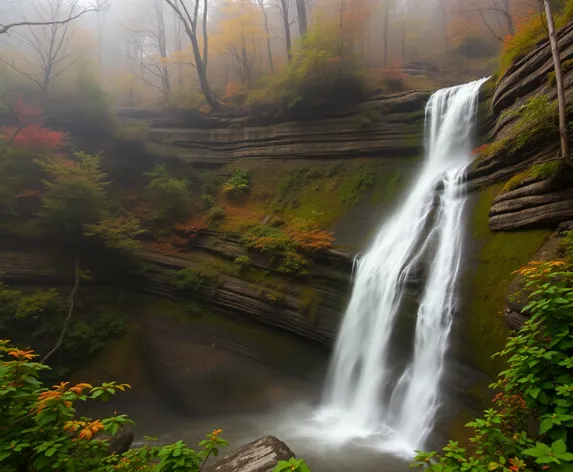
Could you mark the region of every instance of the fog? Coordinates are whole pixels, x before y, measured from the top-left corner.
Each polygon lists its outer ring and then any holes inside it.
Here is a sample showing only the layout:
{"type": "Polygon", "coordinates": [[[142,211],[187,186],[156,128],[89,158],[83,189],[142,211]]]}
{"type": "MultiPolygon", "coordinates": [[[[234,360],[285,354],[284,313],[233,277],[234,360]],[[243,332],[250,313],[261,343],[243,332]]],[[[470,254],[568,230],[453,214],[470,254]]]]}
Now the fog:
{"type": "Polygon", "coordinates": [[[504,37],[514,31],[519,18],[536,6],[534,0],[99,0],[0,0],[0,27],[21,22],[48,22],[72,20],[66,23],[47,25],[22,25],[11,27],[0,36],[0,72],[4,88],[17,82],[25,82],[47,94],[60,90],[79,80],[87,80],[100,85],[121,105],[144,105],[168,101],[192,103],[202,95],[229,96],[236,92],[264,86],[265,79],[284,70],[291,52],[300,47],[299,40],[302,30],[309,42],[328,44],[330,58],[350,59],[371,76],[393,69],[424,68],[418,61],[430,62],[434,69],[484,69],[491,65],[491,58],[499,51],[504,37]]]}

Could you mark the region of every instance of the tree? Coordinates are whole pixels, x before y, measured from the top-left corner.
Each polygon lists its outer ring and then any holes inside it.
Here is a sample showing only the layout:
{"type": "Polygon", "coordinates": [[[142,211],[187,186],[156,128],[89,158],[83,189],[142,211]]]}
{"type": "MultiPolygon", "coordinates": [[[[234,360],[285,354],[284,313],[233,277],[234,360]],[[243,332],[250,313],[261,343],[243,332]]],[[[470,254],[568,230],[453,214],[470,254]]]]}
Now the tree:
{"type": "Polygon", "coordinates": [[[105,197],[106,174],[101,171],[99,157],[79,152],[75,152],[73,160],[57,156],[36,161],[47,175],[44,181],[45,190],[42,204],[43,208],[42,217],[48,227],[68,239],[75,241],[83,235],[85,226],[99,222],[103,213],[103,205],[105,197]]]}
{"type": "Polygon", "coordinates": [[[126,27],[133,35],[137,49],[137,53],[131,56],[136,62],[139,67],[134,68],[134,72],[141,81],[158,90],[166,97],[171,93],[171,81],[167,62],[168,52],[165,20],[163,6],[163,0],[152,0],[148,9],[144,10],[144,19],[138,19],[136,22],[139,28],[134,28],[126,27]],[[146,25],[146,19],[148,28],[140,29],[141,25],[146,25]]]}
{"type": "Polygon", "coordinates": [[[392,6],[392,0],[384,0],[384,26],[383,30],[384,34],[383,40],[384,58],[384,66],[387,67],[389,63],[389,21],[390,13],[392,6]]]}
{"type": "Polygon", "coordinates": [[[32,52],[33,56],[27,57],[23,53],[20,61],[12,57],[11,61],[0,59],[18,73],[26,77],[40,87],[43,92],[48,93],[53,87],[56,78],[64,72],[80,58],[81,54],[75,54],[77,51],[70,47],[70,23],[85,13],[99,11],[103,8],[104,4],[100,2],[100,6],[85,9],[80,0],[73,0],[69,2],[65,0],[31,0],[30,7],[22,12],[25,21],[15,24],[5,26],[3,29],[19,26],[26,26],[27,28],[19,28],[13,36],[32,52]],[[30,14],[29,10],[33,10],[40,21],[35,22],[27,21],[26,16],[30,14]]]}
{"type": "Polygon", "coordinates": [[[201,89],[206,100],[213,110],[217,110],[221,108],[221,102],[215,95],[211,89],[207,76],[208,48],[207,21],[207,11],[208,1],[204,0],[202,25],[203,35],[203,53],[200,49],[198,34],[199,34],[198,25],[200,5],[198,0],[193,0],[194,2],[192,13],[190,13],[186,5],[185,0],[165,0],[175,13],[183,25],[186,33],[190,40],[193,52],[195,63],[194,65],[198,76],[201,89]]]}
{"type": "Polygon", "coordinates": [[[285,37],[285,43],[287,52],[287,56],[289,63],[292,58],[292,44],[290,28],[291,25],[289,9],[290,5],[290,0],[279,0],[279,4],[275,6],[277,6],[280,16],[282,20],[285,37]]]}
{"type": "Polygon", "coordinates": [[[157,166],[147,175],[151,178],[147,188],[147,193],[155,212],[155,217],[160,220],[164,220],[170,222],[180,221],[189,215],[190,205],[190,197],[188,189],[188,181],[184,179],[177,179],[170,176],[167,170],[164,166],[157,166]]]}
{"type": "Polygon", "coordinates": [[[559,112],[559,128],[561,148],[561,158],[571,167],[573,167],[573,160],[569,153],[568,141],[567,118],[567,113],[565,97],[563,76],[561,64],[561,60],[559,46],[556,33],[555,26],[551,4],[549,0],[542,0],[544,4],[546,14],[548,34],[551,48],[555,72],[555,79],[557,91],[557,96],[559,112]]]}
{"type": "Polygon", "coordinates": [[[273,61],[271,45],[269,24],[268,19],[268,14],[265,2],[265,0],[255,0],[260,9],[263,15],[264,23],[264,27],[266,39],[267,52],[269,63],[270,70],[271,74],[274,74],[274,65],[273,61]]]}
{"type": "Polygon", "coordinates": [[[306,35],[308,29],[307,24],[307,20],[306,5],[305,0],[296,0],[296,5],[298,20],[299,28],[299,32],[301,37],[306,35]]]}
{"type": "Polygon", "coordinates": [[[96,4],[92,6],[85,7],[74,14],[63,19],[47,20],[40,18],[36,21],[30,21],[24,20],[24,21],[7,24],[0,24],[0,35],[8,33],[13,28],[25,27],[48,26],[63,25],[73,21],[90,12],[101,12],[108,8],[106,0],[98,0],[96,4]]]}
{"type": "Polygon", "coordinates": [[[250,86],[253,78],[253,68],[256,57],[255,43],[261,41],[264,33],[261,27],[261,11],[249,0],[234,0],[227,3],[221,7],[220,12],[222,17],[217,24],[218,33],[213,39],[214,45],[220,45],[233,59],[233,66],[243,85],[250,86]]]}
{"type": "Polygon", "coordinates": [[[510,0],[472,0],[472,6],[470,11],[477,12],[481,18],[484,24],[491,33],[498,41],[503,42],[505,34],[514,35],[515,33],[515,28],[510,6],[510,0]],[[497,18],[501,17],[505,24],[505,29],[493,26],[493,19],[497,18]]]}

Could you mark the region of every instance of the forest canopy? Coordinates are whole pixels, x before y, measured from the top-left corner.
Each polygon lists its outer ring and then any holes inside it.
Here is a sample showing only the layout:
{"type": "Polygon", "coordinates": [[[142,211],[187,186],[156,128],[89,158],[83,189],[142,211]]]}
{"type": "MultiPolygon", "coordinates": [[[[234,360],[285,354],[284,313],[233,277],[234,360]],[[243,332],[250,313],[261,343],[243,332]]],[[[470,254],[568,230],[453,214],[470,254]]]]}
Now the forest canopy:
{"type": "MultiPolygon", "coordinates": [[[[279,102],[291,106],[324,87],[351,82],[351,89],[363,88],[390,93],[409,88],[430,88],[447,74],[449,82],[462,81],[466,75],[490,74],[496,67],[494,57],[539,7],[535,0],[122,0],[0,0],[0,95],[5,97],[24,92],[42,97],[44,103],[72,93],[80,104],[86,103],[86,113],[101,114],[112,96],[118,106],[151,106],[166,104],[209,111],[223,107],[256,106],[279,102]]],[[[567,0],[555,0],[556,11],[567,7],[567,0]]]]}

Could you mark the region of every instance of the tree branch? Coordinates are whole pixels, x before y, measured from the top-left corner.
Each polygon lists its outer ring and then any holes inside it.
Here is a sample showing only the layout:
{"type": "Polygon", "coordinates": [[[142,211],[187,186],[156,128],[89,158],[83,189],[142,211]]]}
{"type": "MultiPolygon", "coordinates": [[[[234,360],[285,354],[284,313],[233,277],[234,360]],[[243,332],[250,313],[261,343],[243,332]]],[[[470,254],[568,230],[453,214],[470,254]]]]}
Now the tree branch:
{"type": "Polygon", "coordinates": [[[76,254],[75,266],[74,273],[74,284],[69,300],[69,306],[67,315],[59,337],[57,342],[53,349],[41,360],[41,363],[46,363],[47,360],[58,350],[61,345],[67,329],[70,320],[73,312],[75,299],[79,286],[80,275],[79,258],[79,254],[76,254]]]}
{"type": "Polygon", "coordinates": [[[64,20],[58,21],[31,22],[26,21],[14,23],[6,25],[0,24],[0,34],[5,34],[11,29],[16,27],[25,26],[40,26],[57,25],[61,25],[66,24],[77,19],[83,15],[90,12],[96,12],[101,11],[101,8],[94,7],[86,9],[75,15],[64,20]]]}

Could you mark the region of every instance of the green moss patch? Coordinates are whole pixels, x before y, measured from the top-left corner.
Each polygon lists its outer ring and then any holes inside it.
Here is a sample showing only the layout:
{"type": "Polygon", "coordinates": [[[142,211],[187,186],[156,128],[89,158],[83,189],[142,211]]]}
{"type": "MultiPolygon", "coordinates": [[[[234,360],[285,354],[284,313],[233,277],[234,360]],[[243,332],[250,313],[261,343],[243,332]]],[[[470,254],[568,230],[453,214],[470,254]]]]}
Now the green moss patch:
{"type": "Polygon", "coordinates": [[[488,213],[493,199],[499,192],[501,186],[495,185],[481,191],[474,208],[470,225],[474,247],[472,258],[474,270],[468,271],[463,280],[464,291],[466,295],[465,320],[468,345],[475,366],[494,377],[505,365],[502,358],[491,359],[492,354],[502,349],[509,333],[504,323],[503,316],[507,287],[514,277],[513,271],[528,263],[533,256],[550,235],[552,231],[548,229],[492,233],[488,225],[489,217],[488,213]]]}

